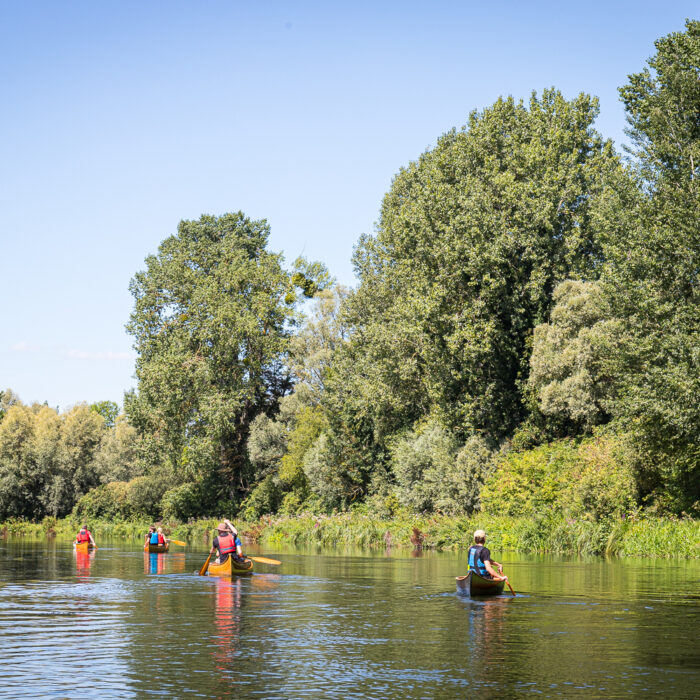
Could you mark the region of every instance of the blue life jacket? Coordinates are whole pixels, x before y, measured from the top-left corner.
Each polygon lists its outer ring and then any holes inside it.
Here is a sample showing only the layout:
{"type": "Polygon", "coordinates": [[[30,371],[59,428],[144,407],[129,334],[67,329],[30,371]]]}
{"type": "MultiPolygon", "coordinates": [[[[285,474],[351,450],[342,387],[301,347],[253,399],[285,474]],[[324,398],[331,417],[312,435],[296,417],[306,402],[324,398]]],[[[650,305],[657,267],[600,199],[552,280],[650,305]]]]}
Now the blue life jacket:
{"type": "Polygon", "coordinates": [[[492,578],[487,570],[483,561],[479,557],[484,547],[480,545],[474,545],[469,549],[468,556],[468,564],[469,570],[475,570],[480,575],[487,578],[492,578]]]}
{"type": "Polygon", "coordinates": [[[150,544],[155,545],[159,544],[158,539],[158,532],[156,531],[151,534],[150,539],[150,544]]]}

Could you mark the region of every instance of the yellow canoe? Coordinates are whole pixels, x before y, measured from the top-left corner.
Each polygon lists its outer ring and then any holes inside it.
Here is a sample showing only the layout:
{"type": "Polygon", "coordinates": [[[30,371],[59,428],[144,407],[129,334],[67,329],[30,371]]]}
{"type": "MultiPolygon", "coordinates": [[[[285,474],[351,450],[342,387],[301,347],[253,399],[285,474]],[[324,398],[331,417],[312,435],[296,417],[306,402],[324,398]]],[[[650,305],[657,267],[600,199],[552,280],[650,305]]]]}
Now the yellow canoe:
{"type": "Polygon", "coordinates": [[[89,550],[93,549],[93,546],[91,542],[84,542],[80,543],[75,543],[75,550],[78,552],[83,552],[87,553],[89,550]]]}
{"type": "Polygon", "coordinates": [[[209,575],[216,576],[227,576],[249,574],[253,572],[253,561],[246,558],[242,561],[234,561],[230,555],[227,560],[222,564],[210,563],[208,570],[209,575]]]}
{"type": "Polygon", "coordinates": [[[162,545],[155,545],[148,543],[144,545],[144,551],[148,551],[150,553],[164,553],[168,551],[169,547],[169,543],[162,545]]]}

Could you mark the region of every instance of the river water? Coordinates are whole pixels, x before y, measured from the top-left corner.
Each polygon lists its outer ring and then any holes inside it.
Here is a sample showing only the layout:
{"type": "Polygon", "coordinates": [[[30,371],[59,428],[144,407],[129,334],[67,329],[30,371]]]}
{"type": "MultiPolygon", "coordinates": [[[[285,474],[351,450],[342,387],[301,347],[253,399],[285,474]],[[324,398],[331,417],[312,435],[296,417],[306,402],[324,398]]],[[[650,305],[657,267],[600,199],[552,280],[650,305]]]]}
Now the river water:
{"type": "Polygon", "coordinates": [[[247,550],[281,559],[282,566],[257,565],[254,576],[230,580],[194,575],[206,558],[206,549],[171,547],[180,551],[148,556],[135,544],[105,543],[91,555],[76,555],[68,542],[0,540],[0,698],[395,698],[626,697],[658,696],[679,699],[700,697],[700,561],[609,560],[499,554],[517,594],[475,601],[456,594],[454,576],[464,572],[464,553],[335,551],[288,549],[247,550]]]}

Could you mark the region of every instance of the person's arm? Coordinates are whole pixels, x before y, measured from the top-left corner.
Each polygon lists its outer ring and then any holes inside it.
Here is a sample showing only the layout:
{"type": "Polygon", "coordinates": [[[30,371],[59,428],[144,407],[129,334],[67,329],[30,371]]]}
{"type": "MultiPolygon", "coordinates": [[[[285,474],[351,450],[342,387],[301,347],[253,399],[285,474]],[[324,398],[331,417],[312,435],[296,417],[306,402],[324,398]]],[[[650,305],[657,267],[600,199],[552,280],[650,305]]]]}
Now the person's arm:
{"type": "Polygon", "coordinates": [[[92,544],[95,549],[97,548],[97,546],[94,539],[91,532],[90,534],[89,532],[89,537],[92,544]]]}
{"type": "Polygon", "coordinates": [[[503,573],[503,568],[502,564],[499,563],[492,559],[491,558],[490,563],[491,565],[497,567],[501,576],[503,573]]]}
{"type": "Polygon", "coordinates": [[[507,580],[507,577],[503,576],[501,570],[501,574],[497,573],[495,569],[490,565],[492,564],[491,560],[485,560],[484,563],[486,569],[493,579],[498,580],[507,580]]]}

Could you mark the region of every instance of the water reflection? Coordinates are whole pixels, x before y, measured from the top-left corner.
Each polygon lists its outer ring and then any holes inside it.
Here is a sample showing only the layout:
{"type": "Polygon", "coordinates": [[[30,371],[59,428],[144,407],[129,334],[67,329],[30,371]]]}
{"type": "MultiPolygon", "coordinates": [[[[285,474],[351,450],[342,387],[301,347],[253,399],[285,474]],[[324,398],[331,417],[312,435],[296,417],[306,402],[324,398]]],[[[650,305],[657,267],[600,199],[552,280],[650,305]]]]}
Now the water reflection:
{"type": "Polygon", "coordinates": [[[505,562],[520,595],[474,600],[456,595],[453,577],[463,569],[464,555],[424,551],[416,559],[410,551],[338,553],[287,549],[277,555],[285,564],[268,572],[261,566],[252,577],[227,579],[194,576],[206,555],[204,548],[190,553],[144,554],[140,546],[115,543],[79,559],[65,543],[0,542],[0,644],[5,697],[155,697],[303,697],[414,699],[431,697],[517,697],[534,694],[550,697],[692,696],[700,681],[696,634],[700,621],[697,591],[700,562],[627,562],[539,557],[513,557],[505,562]]]}
{"type": "Polygon", "coordinates": [[[87,551],[74,550],[74,554],[76,559],[76,572],[79,577],[89,577],[92,563],[95,560],[96,552],[95,548],[87,551]]]}
{"type": "Polygon", "coordinates": [[[165,554],[161,553],[152,553],[144,552],[144,573],[152,575],[163,574],[165,569],[165,554]]]}

